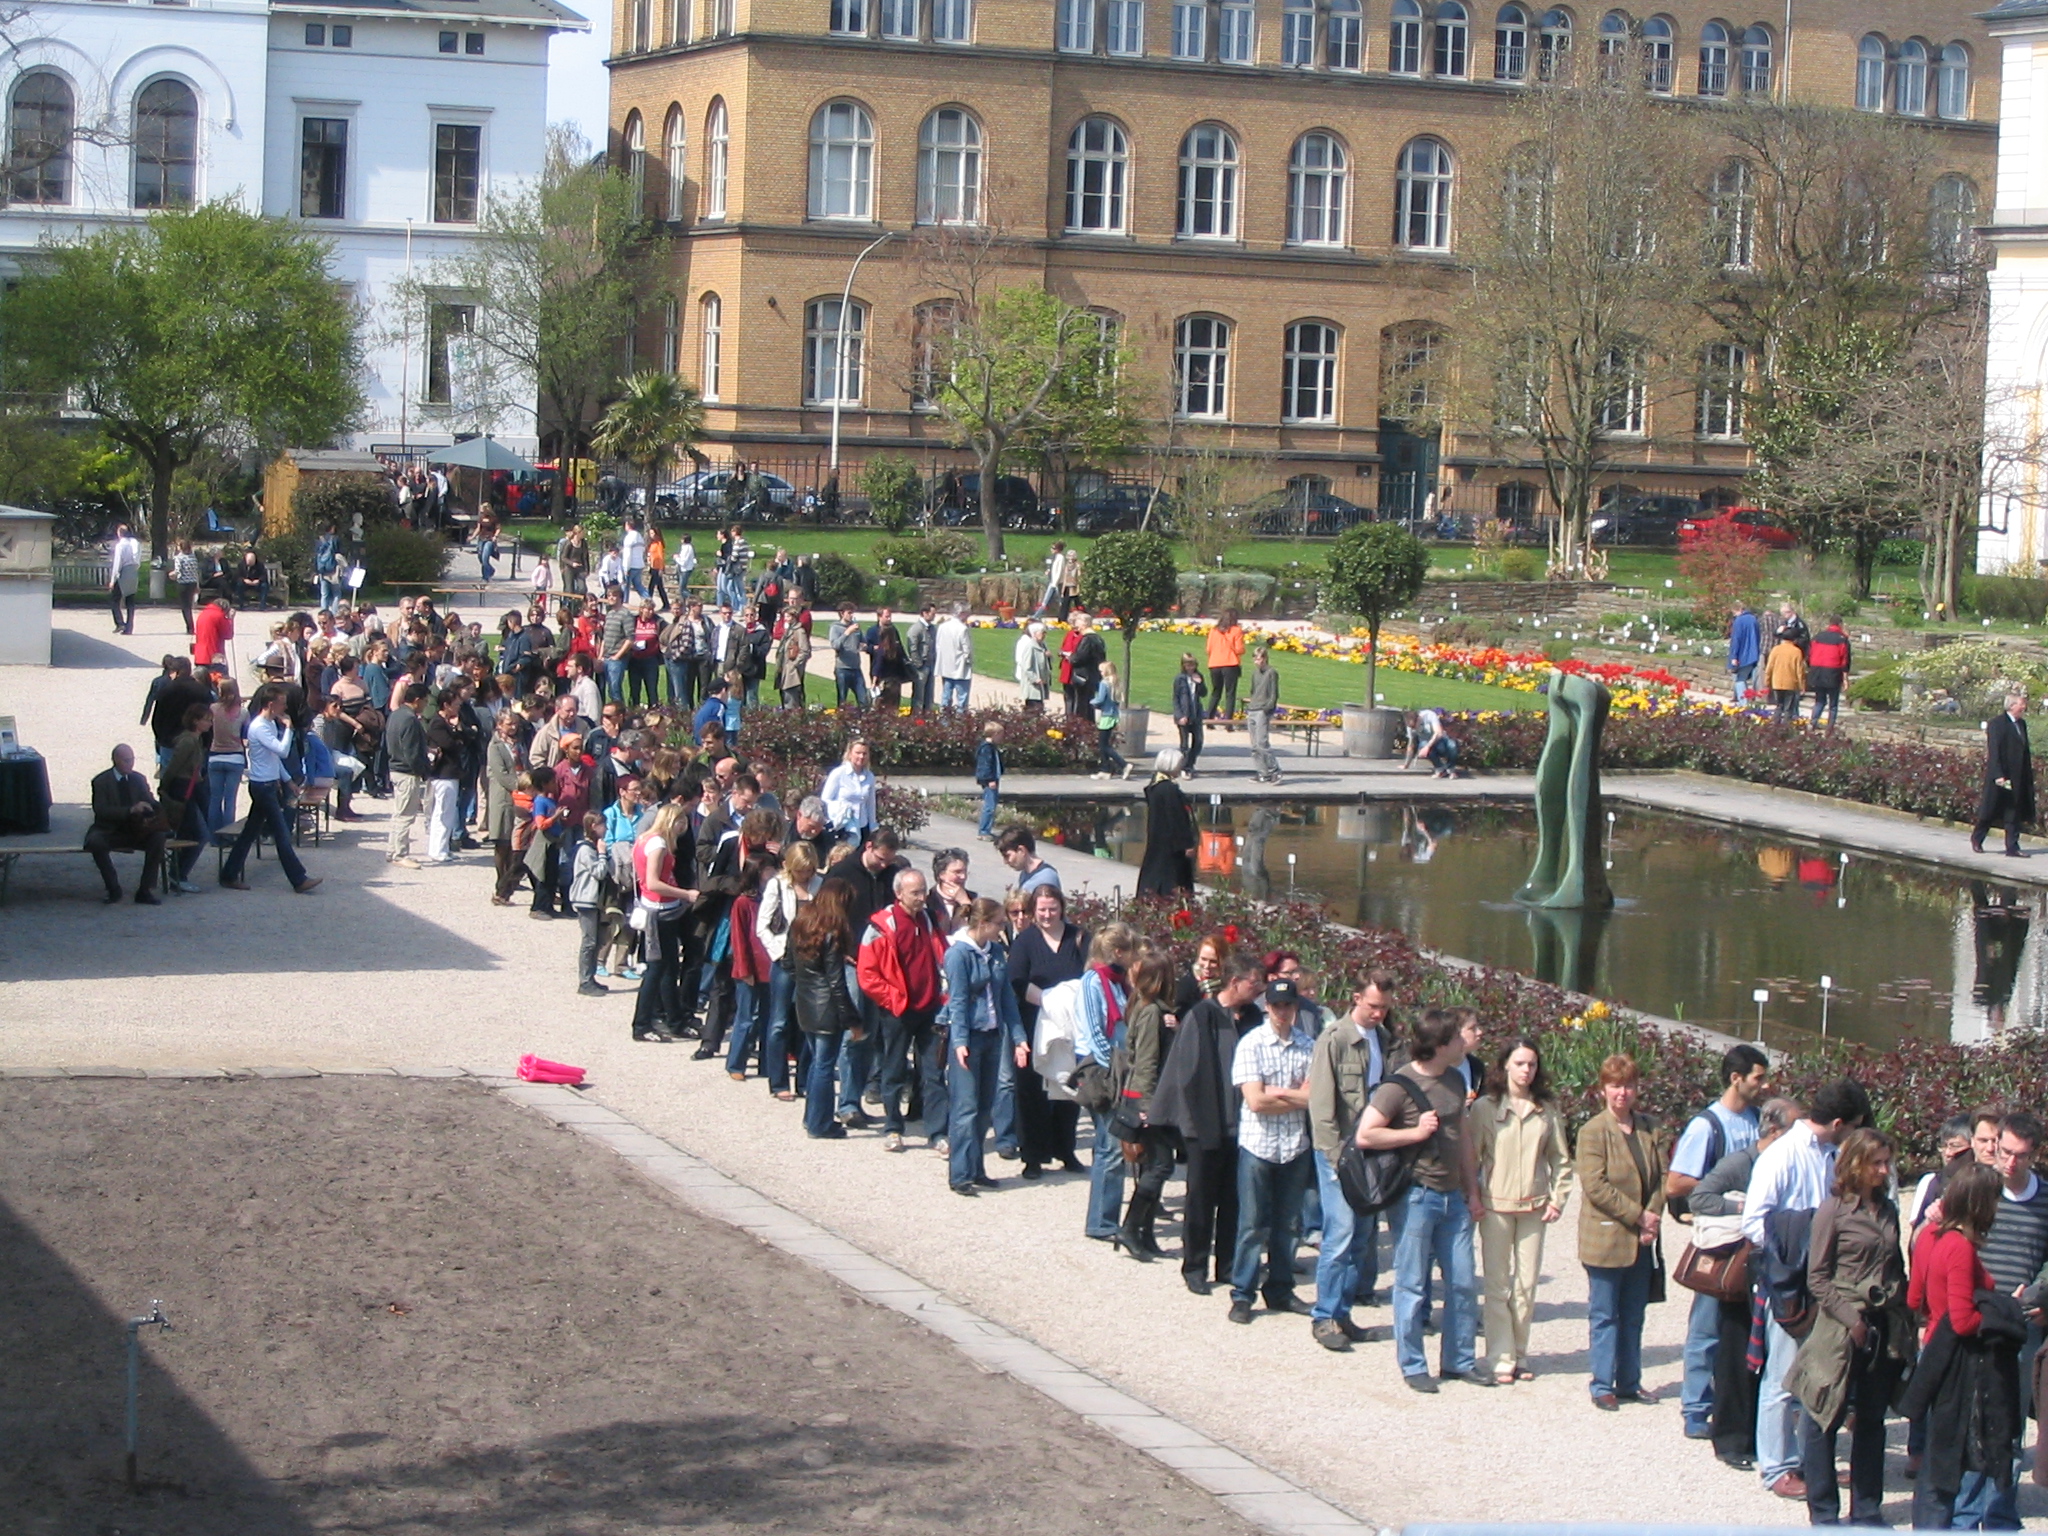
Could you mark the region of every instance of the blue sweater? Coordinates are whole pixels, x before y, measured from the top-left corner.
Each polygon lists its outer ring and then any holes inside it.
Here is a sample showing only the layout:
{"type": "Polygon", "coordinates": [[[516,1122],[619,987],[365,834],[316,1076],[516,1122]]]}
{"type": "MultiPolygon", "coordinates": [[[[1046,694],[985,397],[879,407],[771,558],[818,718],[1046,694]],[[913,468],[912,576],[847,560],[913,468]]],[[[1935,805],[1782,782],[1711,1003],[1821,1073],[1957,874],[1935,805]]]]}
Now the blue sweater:
{"type": "Polygon", "coordinates": [[[999,940],[982,950],[961,933],[950,942],[942,964],[947,998],[941,1009],[940,1022],[946,1027],[949,1052],[965,1046],[984,1002],[992,1003],[997,1035],[1001,1044],[1011,1048],[1025,1041],[1015,989],[1009,984],[1009,963],[1007,946],[999,940]]]}

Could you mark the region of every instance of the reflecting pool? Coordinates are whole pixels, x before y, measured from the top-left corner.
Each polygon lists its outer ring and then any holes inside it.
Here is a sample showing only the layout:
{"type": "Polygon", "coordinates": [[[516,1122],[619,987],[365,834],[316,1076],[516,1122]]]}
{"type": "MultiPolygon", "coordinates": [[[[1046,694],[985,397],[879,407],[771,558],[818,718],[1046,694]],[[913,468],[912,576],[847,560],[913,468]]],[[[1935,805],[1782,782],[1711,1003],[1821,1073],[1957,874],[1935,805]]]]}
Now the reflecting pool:
{"type": "MultiPolygon", "coordinates": [[[[1755,1038],[1760,989],[1767,1040],[1822,1031],[1884,1046],[1909,1033],[1970,1043],[2048,1020],[2048,966],[2040,957],[2048,914],[2042,889],[1953,876],[1828,845],[1614,806],[1609,873],[1618,904],[1608,915],[1533,913],[1511,900],[1531,864],[1536,830],[1529,807],[1433,802],[1222,804],[1196,793],[1201,879],[1261,896],[1296,895],[1320,901],[1337,921],[1402,930],[1427,948],[1474,961],[1517,969],[1644,1010],[1755,1038]]],[[[1138,862],[1145,838],[1143,802],[1082,806],[1039,802],[1019,804],[1067,846],[1138,862]]]]}

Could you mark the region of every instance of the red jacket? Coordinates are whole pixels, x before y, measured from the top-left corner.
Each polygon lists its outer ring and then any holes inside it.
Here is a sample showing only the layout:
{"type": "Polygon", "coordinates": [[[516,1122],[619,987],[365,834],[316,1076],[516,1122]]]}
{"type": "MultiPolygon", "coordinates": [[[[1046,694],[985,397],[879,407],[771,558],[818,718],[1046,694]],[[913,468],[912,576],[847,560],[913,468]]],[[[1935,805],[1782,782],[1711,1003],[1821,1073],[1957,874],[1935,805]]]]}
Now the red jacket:
{"type": "MultiPolygon", "coordinates": [[[[757,933],[758,896],[752,893],[736,897],[731,909],[731,937],[732,973],[735,980],[759,985],[769,981],[771,961],[757,933]]],[[[766,999],[761,999],[756,1006],[765,1011],[766,999]]]]}
{"type": "Polygon", "coordinates": [[[1923,1342],[1930,1337],[1942,1317],[1947,1315],[1956,1336],[1974,1335],[1981,1325],[1981,1314],[1974,1299],[1977,1291],[1992,1289],[1992,1282],[1973,1244],[1960,1231],[1941,1231],[1930,1227],[1914,1246],[1908,1296],[1908,1306],[1928,1317],[1923,1342]]]}
{"type": "Polygon", "coordinates": [[[224,610],[215,602],[208,602],[195,614],[192,654],[195,667],[203,667],[223,658],[227,641],[232,639],[234,632],[232,611],[224,610]]]}
{"type": "Polygon", "coordinates": [[[914,1010],[936,1010],[941,1000],[940,975],[947,941],[928,908],[915,919],[899,904],[893,904],[875,913],[860,945],[855,971],[862,990],[886,1013],[899,1016],[914,1010]]]}

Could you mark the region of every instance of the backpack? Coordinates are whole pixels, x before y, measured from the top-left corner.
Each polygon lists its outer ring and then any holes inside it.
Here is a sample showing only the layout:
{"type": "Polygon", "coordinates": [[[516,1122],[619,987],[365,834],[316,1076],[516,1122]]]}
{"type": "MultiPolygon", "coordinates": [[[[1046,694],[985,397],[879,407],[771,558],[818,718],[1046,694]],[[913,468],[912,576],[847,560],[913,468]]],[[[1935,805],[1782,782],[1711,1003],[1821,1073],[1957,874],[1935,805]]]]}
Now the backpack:
{"type": "MultiPolygon", "coordinates": [[[[1702,1175],[1712,1170],[1726,1154],[1726,1131],[1719,1117],[1710,1108],[1701,1111],[1693,1119],[1707,1121],[1710,1137],[1707,1157],[1702,1175]]],[[[1667,1200],[1667,1211],[1675,1219],[1690,1218],[1689,1198],[1684,1195],[1668,1195],[1667,1200]]]]}
{"type": "MultiPolygon", "coordinates": [[[[1413,1164],[1423,1142],[1400,1148],[1369,1150],[1358,1146],[1355,1140],[1348,1141],[1340,1155],[1337,1170],[1339,1184],[1346,1200],[1357,1215],[1375,1215],[1403,1198],[1413,1180],[1413,1164]]],[[[1420,1113],[1433,1113],[1435,1108],[1421,1088],[1397,1071],[1384,1081],[1397,1082],[1407,1091],[1420,1113]]]]}

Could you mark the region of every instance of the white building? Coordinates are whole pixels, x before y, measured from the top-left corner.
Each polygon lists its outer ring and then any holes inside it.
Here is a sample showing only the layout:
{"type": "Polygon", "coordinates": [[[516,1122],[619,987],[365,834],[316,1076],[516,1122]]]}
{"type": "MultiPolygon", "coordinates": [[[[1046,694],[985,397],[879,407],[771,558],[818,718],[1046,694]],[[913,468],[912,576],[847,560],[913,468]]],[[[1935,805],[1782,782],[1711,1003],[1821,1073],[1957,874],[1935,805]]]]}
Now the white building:
{"type": "MultiPolygon", "coordinates": [[[[2010,0],[1982,16],[2001,50],[2000,126],[1995,204],[1987,234],[1995,260],[1990,276],[1991,322],[1987,374],[1987,442],[2023,445],[2039,442],[2048,430],[2048,267],[2048,0],[2010,0]]],[[[1979,572],[2048,573],[2048,482],[2037,465],[2000,472],[1994,464],[1988,477],[1978,544],[1979,572]]]]}
{"type": "MultiPolygon", "coordinates": [[[[394,284],[472,239],[482,200],[540,175],[545,147],[548,46],[553,33],[588,30],[586,20],[552,0],[368,0],[323,4],[283,0],[35,0],[0,29],[0,101],[6,105],[10,173],[0,180],[0,278],[49,234],[61,239],[144,217],[149,209],[225,199],[299,222],[332,242],[331,271],[363,308],[369,419],[350,447],[448,441],[450,431],[476,425],[450,362],[467,315],[459,294],[412,315],[395,301],[394,284]]],[[[535,439],[531,388],[495,426],[514,443],[535,439]]]]}

